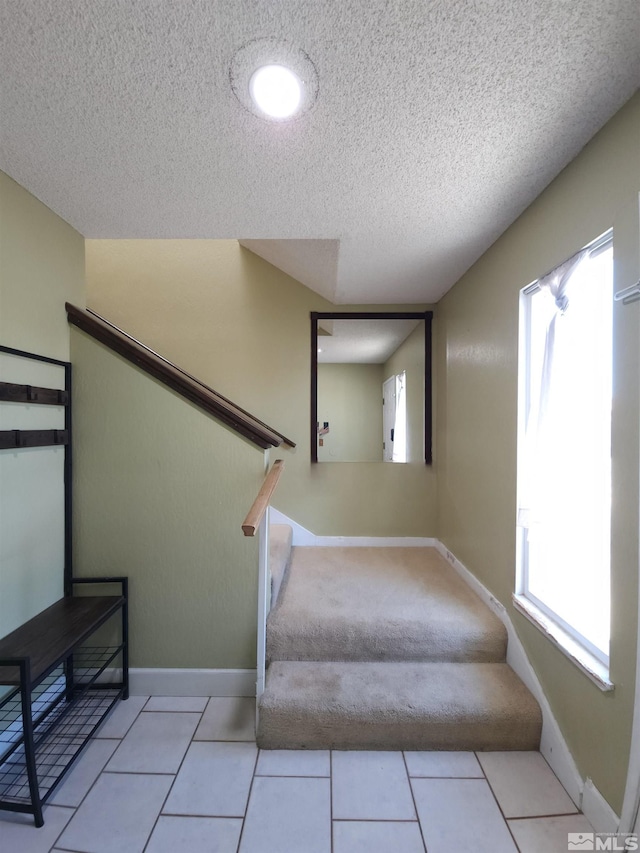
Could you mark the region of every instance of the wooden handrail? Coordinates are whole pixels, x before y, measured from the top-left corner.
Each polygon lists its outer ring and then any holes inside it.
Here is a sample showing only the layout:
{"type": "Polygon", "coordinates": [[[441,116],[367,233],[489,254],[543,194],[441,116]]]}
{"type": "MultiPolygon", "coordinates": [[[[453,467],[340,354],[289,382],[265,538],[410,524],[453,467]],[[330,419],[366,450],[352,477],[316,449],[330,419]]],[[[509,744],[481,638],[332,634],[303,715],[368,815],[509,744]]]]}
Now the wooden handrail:
{"type": "Polygon", "coordinates": [[[132,342],[140,346],[164,362],[169,366],[179,370],[183,375],[196,383],[206,390],[217,395],[219,399],[231,405],[238,411],[246,415],[252,420],[264,427],[268,430],[281,438],[283,442],[292,448],[296,448],[296,443],[278,431],[268,425],[212,388],[183,369],[176,366],[166,358],[139,341],[131,335],[119,327],[104,318],[96,312],[91,309],[87,308],[86,312],[106,324],[132,342]]]}
{"type": "Polygon", "coordinates": [[[172,389],[262,448],[279,447],[283,442],[294,448],[295,443],[250,414],[160,355],[96,313],[66,303],[68,321],[125,358],[172,389]]]}
{"type": "Polygon", "coordinates": [[[279,459],[275,461],[271,469],[267,475],[260,490],[249,511],[242,525],[242,529],[245,536],[254,536],[270,503],[271,497],[278,483],[284,467],[284,460],[279,459]]]}

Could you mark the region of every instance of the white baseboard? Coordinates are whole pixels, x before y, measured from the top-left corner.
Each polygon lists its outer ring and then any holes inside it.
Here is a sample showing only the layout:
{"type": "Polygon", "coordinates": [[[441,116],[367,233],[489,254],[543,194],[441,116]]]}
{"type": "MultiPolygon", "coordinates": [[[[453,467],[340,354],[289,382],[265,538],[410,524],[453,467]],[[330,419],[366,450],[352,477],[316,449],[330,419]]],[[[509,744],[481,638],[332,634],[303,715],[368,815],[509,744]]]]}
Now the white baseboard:
{"type": "MultiPolygon", "coordinates": [[[[505,626],[508,633],[507,662],[529,689],[540,705],[543,721],[540,751],[578,808],[581,808],[585,784],[579,772],[533,668],[506,609],[489,591],[439,540],[435,547],[489,608],[498,616],[505,626]]],[[[596,831],[607,832],[608,828],[602,828],[591,821],[596,831]]]]}
{"type": "Polygon", "coordinates": [[[289,525],[292,529],[292,546],[315,544],[316,536],[280,511],[271,505],[270,510],[270,523],[275,524],[284,524],[289,525]]]}
{"type": "Polygon", "coordinates": [[[618,817],[599,791],[595,786],[591,778],[587,778],[585,782],[582,803],[582,811],[597,833],[617,833],[620,821],[618,817]]]}
{"type": "Polygon", "coordinates": [[[256,693],[256,670],[246,669],[205,669],[131,668],[129,674],[131,695],[154,696],[203,696],[226,697],[254,697],[256,693]]]}
{"type": "Polygon", "coordinates": [[[291,526],[293,533],[292,546],[351,547],[435,547],[437,539],[426,537],[355,537],[333,536],[319,536],[306,529],[272,506],[270,512],[271,523],[284,524],[291,526]]]}

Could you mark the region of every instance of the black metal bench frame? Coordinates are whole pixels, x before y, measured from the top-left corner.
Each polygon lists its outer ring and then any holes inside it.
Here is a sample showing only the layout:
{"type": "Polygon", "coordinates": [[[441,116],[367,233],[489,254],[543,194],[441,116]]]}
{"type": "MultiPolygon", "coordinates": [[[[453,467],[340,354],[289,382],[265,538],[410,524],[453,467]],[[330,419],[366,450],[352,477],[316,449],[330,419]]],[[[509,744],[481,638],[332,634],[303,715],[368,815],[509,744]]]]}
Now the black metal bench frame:
{"type": "Polygon", "coordinates": [[[81,751],[119,699],[127,699],[129,694],[128,609],[128,578],[119,576],[74,578],[72,561],[71,364],[65,362],[0,345],[0,352],[63,367],[65,375],[65,391],[0,381],[0,401],[65,407],[65,430],[0,430],[0,449],[64,445],[64,597],[0,640],[0,687],[6,688],[0,698],[0,809],[33,814],[36,827],[44,824],[42,808],[81,751]],[[87,645],[97,630],[119,614],[121,639],[106,646],[87,645]],[[119,584],[119,595],[73,595],[81,587],[119,584]]]}
{"type": "Polygon", "coordinates": [[[34,814],[35,826],[43,826],[42,808],[84,747],[118,700],[128,698],[128,581],[122,577],[76,578],[72,584],[120,584],[121,595],[68,597],[58,601],[0,641],[0,683],[11,688],[0,702],[0,734],[13,733],[13,737],[5,741],[6,747],[0,761],[0,785],[7,793],[0,797],[0,809],[34,814]],[[86,646],[86,641],[112,617],[119,614],[121,618],[121,642],[108,646],[86,646]],[[120,677],[117,681],[104,680],[117,657],[121,657],[120,677]],[[34,703],[34,693],[41,684],[45,689],[34,703]],[[31,654],[19,654],[26,649],[31,654]]]}

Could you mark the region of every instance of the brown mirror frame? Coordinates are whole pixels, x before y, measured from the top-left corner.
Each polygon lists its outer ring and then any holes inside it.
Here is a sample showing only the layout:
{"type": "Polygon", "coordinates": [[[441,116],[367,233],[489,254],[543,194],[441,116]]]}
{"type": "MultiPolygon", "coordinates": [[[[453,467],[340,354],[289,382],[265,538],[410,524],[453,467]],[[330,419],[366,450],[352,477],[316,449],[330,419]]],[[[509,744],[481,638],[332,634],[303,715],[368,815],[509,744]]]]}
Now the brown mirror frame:
{"type": "Polygon", "coordinates": [[[432,310],[423,312],[367,312],[363,313],[353,312],[338,313],[334,312],[311,312],[311,421],[310,425],[311,451],[311,463],[318,463],[317,437],[318,421],[317,411],[318,361],[317,355],[318,343],[318,321],[323,320],[335,320],[416,319],[425,321],[425,365],[424,388],[424,450],[425,464],[432,465],[432,413],[433,409],[432,398],[432,310]]]}

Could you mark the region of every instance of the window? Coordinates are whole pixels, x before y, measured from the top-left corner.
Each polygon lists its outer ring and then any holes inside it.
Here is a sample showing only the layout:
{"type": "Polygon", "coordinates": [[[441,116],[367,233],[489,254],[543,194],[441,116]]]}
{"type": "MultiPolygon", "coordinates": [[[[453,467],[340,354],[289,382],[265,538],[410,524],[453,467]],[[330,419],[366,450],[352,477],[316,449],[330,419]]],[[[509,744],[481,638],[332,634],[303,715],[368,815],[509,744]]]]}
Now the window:
{"type": "Polygon", "coordinates": [[[521,293],[521,326],[518,491],[518,582],[515,601],[545,626],[561,645],[563,636],[587,654],[569,653],[592,666],[594,660],[608,671],[610,619],[611,424],[612,370],[613,251],[610,232],[521,293]]]}
{"type": "Polygon", "coordinates": [[[406,370],[400,374],[392,375],[383,384],[383,461],[389,461],[399,463],[407,463],[407,425],[406,402],[406,370]]]}

